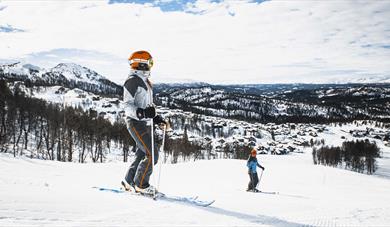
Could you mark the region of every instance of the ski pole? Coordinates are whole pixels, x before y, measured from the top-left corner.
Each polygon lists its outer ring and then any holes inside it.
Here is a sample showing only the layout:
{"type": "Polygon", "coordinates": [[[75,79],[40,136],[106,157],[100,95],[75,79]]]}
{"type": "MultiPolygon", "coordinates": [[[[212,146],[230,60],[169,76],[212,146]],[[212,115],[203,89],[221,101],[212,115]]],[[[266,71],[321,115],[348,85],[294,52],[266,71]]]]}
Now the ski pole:
{"type": "MultiPolygon", "coordinates": [[[[161,147],[160,153],[161,155],[164,151],[165,140],[166,130],[166,126],[164,123],[163,136],[161,147]]],[[[158,166],[159,164],[159,173],[158,177],[157,188],[156,187],[157,191],[158,191],[160,183],[161,175],[162,160],[160,159],[158,166]]]]}
{"type": "Polygon", "coordinates": [[[256,188],[254,184],[254,178],[252,173],[250,173],[250,177],[252,185],[252,189],[250,190],[255,191],[256,188]]]}
{"type": "MultiPolygon", "coordinates": [[[[154,169],[154,132],[153,117],[150,121],[151,125],[151,147],[152,155],[151,153],[152,163],[152,167],[151,165],[152,171],[152,176],[154,184],[155,182],[155,178],[153,173],[154,169]]],[[[155,188],[153,188],[153,198],[155,198],[155,188]]]]}
{"type": "MultiPolygon", "coordinates": [[[[264,170],[262,170],[260,176],[258,185],[260,185],[260,183],[264,170]]],[[[257,185],[256,188],[257,190],[257,185]]]]}

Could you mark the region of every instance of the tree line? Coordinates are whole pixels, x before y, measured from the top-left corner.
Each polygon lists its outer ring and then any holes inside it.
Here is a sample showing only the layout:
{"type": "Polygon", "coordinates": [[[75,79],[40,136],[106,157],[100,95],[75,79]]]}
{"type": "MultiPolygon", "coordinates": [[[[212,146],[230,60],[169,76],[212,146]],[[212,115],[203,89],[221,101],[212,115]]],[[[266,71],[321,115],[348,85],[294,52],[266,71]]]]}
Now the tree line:
{"type": "Polygon", "coordinates": [[[343,142],[342,147],[335,147],[323,146],[319,148],[314,147],[312,152],[314,164],[320,164],[328,166],[339,167],[362,173],[366,171],[367,174],[371,174],[375,172],[377,168],[376,158],[380,157],[380,150],[375,142],[371,142],[367,139],[365,140],[347,141],[343,142]]]}

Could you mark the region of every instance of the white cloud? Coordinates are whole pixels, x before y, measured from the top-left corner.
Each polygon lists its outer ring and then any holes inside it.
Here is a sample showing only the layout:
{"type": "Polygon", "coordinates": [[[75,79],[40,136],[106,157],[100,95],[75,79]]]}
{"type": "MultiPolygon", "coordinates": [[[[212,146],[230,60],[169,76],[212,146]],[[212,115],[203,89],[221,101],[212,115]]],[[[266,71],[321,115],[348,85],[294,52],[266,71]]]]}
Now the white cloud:
{"type": "Polygon", "coordinates": [[[21,29],[26,32],[12,33],[0,33],[0,58],[24,58],[31,59],[33,53],[49,52],[58,49],[77,49],[92,53],[98,53],[95,61],[88,53],[88,60],[78,56],[64,58],[87,64],[117,82],[124,82],[128,69],[126,59],[131,52],[140,49],[149,50],[155,58],[154,79],[164,82],[164,78],[183,78],[209,82],[225,83],[322,82],[334,78],[368,75],[390,75],[390,24],[390,1],[359,2],[353,1],[269,1],[259,4],[246,1],[227,1],[218,3],[201,0],[187,6],[184,12],[164,12],[150,4],[109,4],[103,1],[0,1],[0,25],[8,25],[21,29]],[[112,57],[99,57],[102,53],[112,57]]]}

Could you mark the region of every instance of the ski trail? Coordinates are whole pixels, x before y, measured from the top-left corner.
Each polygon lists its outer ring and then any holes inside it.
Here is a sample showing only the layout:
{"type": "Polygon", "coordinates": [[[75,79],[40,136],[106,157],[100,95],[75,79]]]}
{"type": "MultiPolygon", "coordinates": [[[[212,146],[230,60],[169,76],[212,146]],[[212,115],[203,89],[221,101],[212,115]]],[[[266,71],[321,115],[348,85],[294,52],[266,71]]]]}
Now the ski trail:
{"type": "MultiPolygon", "coordinates": [[[[274,217],[264,215],[256,214],[249,214],[217,207],[213,206],[203,207],[205,206],[200,206],[190,203],[173,200],[168,198],[164,199],[159,199],[156,201],[151,200],[152,202],[165,204],[166,203],[173,204],[198,209],[204,212],[207,212],[212,214],[225,216],[237,219],[254,224],[268,225],[277,226],[308,226],[301,223],[297,223],[288,221],[274,217]]],[[[115,189],[107,188],[92,187],[92,188],[107,192],[111,192],[132,197],[129,195],[123,191],[115,189]]],[[[123,212],[113,212],[105,215],[107,219],[107,217],[111,217],[115,215],[121,216],[121,214],[126,214],[127,210],[123,212]]],[[[145,198],[140,196],[139,198],[145,198]]]]}
{"type": "MultiPolygon", "coordinates": [[[[240,220],[238,226],[279,226],[284,227],[307,226],[313,226],[301,223],[293,222],[274,217],[258,214],[249,214],[226,209],[218,207],[185,206],[187,205],[182,203],[177,203],[178,206],[186,207],[186,209],[194,209],[198,210],[202,213],[206,212],[217,216],[216,219],[217,220],[219,216],[240,220]]],[[[71,222],[71,225],[82,226],[86,225],[91,226],[98,226],[102,223],[107,223],[107,221],[110,221],[111,226],[120,226],[127,223],[128,224],[132,222],[126,222],[123,218],[127,214],[132,213],[136,213],[131,209],[126,210],[107,212],[102,215],[97,216],[95,215],[91,215],[75,222],[71,222]]],[[[168,201],[161,200],[159,205],[163,206],[168,201]]],[[[156,200],[151,202],[156,203],[156,200]]],[[[142,215],[141,212],[138,214],[142,215]]]]}
{"type": "Polygon", "coordinates": [[[310,226],[300,223],[292,222],[274,217],[264,215],[256,214],[256,215],[238,212],[218,207],[198,207],[196,208],[202,209],[208,212],[225,216],[228,216],[247,221],[251,223],[266,225],[279,226],[284,226],[288,227],[297,226],[310,226]]]}

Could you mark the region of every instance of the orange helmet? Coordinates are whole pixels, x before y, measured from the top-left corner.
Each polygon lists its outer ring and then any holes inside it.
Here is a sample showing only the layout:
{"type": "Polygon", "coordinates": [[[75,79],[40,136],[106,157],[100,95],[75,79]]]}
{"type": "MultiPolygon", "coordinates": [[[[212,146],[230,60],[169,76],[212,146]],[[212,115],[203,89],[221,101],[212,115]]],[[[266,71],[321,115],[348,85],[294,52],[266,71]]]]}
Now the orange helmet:
{"type": "Polygon", "coordinates": [[[138,70],[147,71],[151,69],[153,65],[153,60],[151,54],[146,51],[136,51],[130,56],[128,60],[130,65],[132,69],[138,70]]]}
{"type": "Polygon", "coordinates": [[[256,155],[257,153],[258,152],[254,149],[251,150],[251,155],[256,155]]]}

